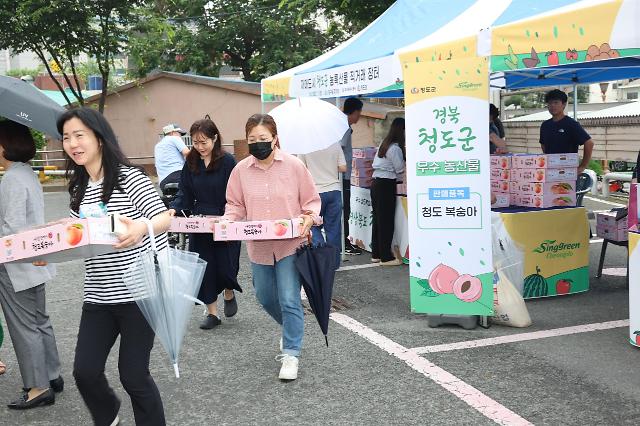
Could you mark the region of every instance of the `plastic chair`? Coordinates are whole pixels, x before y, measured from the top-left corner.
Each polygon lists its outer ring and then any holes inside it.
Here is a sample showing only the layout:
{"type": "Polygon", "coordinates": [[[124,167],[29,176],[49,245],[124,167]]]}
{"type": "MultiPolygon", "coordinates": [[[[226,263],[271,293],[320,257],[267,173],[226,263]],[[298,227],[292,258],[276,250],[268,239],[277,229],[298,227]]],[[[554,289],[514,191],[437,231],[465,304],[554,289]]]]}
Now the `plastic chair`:
{"type": "Polygon", "coordinates": [[[583,199],[586,193],[590,191],[593,184],[593,180],[589,174],[583,172],[578,176],[576,186],[576,207],[582,207],[583,199]]]}

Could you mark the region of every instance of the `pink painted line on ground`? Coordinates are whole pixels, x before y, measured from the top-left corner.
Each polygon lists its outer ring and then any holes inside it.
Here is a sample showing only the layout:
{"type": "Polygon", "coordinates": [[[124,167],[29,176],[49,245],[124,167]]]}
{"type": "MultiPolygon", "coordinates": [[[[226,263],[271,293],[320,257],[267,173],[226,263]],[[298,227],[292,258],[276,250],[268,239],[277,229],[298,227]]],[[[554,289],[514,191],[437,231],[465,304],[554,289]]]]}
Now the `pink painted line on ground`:
{"type": "Polygon", "coordinates": [[[488,418],[500,425],[533,425],[531,423],[452,374],[441,368],[424,358],[369,328],[357,321],[343,314],[333,313],[331,319],[351,331],[357,334],[388,353],[403,361],[412,368],[433,381],[488,418]]]}
{"type": "Polygon", "coordinates": [[[526,341],[581,333],[625,327],[629,326],[629,320],[614,321],[588,324],[526,333],[522,333],[496,337],[445,344],[420,347],[410,349],[410,351],[419,354],[431,353],[474,348],[526,341]]]}

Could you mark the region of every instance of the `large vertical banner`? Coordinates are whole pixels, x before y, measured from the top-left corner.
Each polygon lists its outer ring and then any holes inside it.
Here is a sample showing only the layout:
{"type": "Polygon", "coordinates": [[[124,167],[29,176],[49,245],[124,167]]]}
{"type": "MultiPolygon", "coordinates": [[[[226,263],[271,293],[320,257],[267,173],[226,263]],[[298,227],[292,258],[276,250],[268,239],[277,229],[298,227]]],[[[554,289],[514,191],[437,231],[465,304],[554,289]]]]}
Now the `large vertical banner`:
{"type": "Polygon", "coordinates": [[[629,340],[631,344],[640,347],[640,243],[640,234],[630,231],[628,235],[629,239],[628,243],[629,255],[628,262],[629,270],[629,321],[630,325],[629,332],[629,340]]]}
{"type": "Polygon", "coordinates": [[[407,63],[403,65],[405,87],[409,238],[411,254],[410,271],[411,310],[420,313],[429,313],[490,316],[493,312],[493,272],[492,261],[489,160],[488,63],[487,58],[474,57],[466,59],[407,63]]]}

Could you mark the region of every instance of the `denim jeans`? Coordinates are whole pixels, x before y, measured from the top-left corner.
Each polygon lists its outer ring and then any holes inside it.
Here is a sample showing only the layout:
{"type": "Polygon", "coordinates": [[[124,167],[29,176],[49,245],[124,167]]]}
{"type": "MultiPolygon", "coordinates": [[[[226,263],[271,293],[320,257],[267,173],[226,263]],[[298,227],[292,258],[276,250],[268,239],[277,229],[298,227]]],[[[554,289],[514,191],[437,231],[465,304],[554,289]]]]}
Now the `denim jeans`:
{"type": "Polygon", "coordinates": [[[283,348],[283,353],[295,356],[300,356],[304,331],[304,316],[300,293],[301,289],[300,277],[294,263],[297,255],[290,255],[271,265],[256,264],[252,262],[253,282],[256,293],[256,297],[265,310],[276,322],[282,326],[283,348]]]}
{"type": "Polygon", "coordinates": [[[326,242],[321,231],[324,228],[327,244],[336,248],[336,270],[340,265],[340,253],[342,248],[341,239],[341,225],[342,203],[342,197],[339,190],[320,193],[321,207],[320,215],[323,219],[323,225],[312,227],[312,238],[314,245],[326,242]]]}

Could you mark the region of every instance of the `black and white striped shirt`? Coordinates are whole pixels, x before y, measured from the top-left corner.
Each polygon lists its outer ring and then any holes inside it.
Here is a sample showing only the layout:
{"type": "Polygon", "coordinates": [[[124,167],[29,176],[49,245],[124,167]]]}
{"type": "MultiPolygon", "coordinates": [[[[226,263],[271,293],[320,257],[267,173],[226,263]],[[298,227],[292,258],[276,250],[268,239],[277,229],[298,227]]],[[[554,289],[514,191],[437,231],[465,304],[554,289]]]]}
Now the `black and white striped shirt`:
{"type": "MultiPolygon", "coordinates": [[[[133,263],[140,252],[150,248],[150,239],[145,235],[141,245],[125,250],[99,255],[85,260],[84,302],[99,304],[117,304],[135,302],[122,280],[122,275],[133,263]]],[[[149,178],[137,168],[121,166],[121,184],[123,191],[115,188],[106,207],[109,214],[118,213],[134,220],[145,217],[150,219],[167,210],[149,178]]],[[[89,182],[80,206],[85,205],[100,203],[103,188],[102,181],[93,183],[89,182]]],[[[156,236],[156,242],[159,250],[167,247],[167,237],[164,233],[156,236]]],[[[72,210],[71,217],[77,217],[80,215],[72,210]]]]}

